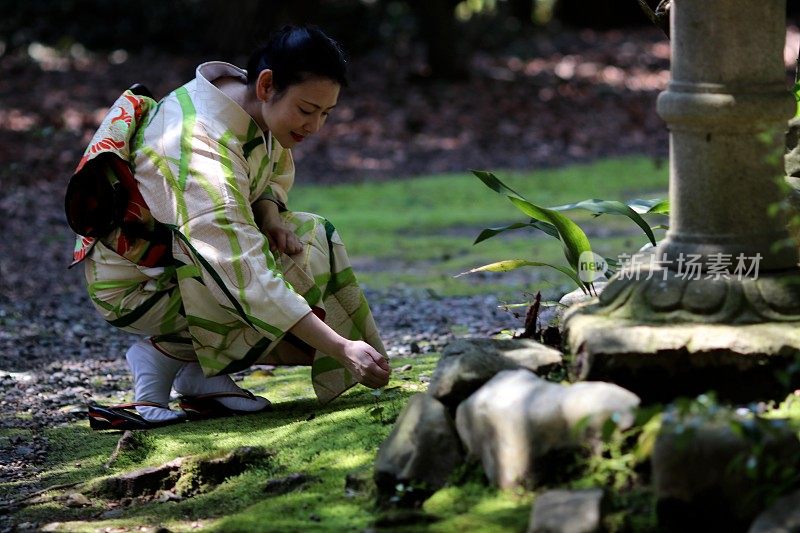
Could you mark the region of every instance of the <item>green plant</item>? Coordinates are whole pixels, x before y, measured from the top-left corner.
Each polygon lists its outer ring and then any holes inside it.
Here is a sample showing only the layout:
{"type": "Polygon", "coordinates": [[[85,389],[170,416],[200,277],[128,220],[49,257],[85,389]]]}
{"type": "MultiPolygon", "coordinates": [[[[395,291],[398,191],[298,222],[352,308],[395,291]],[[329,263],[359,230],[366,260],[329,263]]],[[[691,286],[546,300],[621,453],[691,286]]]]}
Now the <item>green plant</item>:
{"type": "MultiPolygon", "coordinates": [[[[661,406],[640,407],[636,412],[633,424],[621,429],[619,416],[615,415],[607,419],[599,428],[599,442],[591,443],[584,454],[580,454],[578,468],[583,475],[572,483],[577,488],[606,487],[615,492],[627,490],[636,484],[637,476],[636,467],[649,459],[656,437],[661,426],[661,406]]],[[[579,422],[573,431],[582,434],[588,429],[589,417],[579,422]]]]}
{"type": "Polygon", "coordinates": [[[793,89],[793,93],[795,97],[797,104],[797,108],[795,117],[800,116],[800,55],[799,53],[796,62],[795,83],[793,89]]]}
{"type": "MultiPolygon", "coordinates": [[[[654,531],[656,526],[655,499],[649,480],[649,460],[662,423],[662,405],[650,405],[635,410],[633,424],[619,424],[624,420],[615,414],[590,433],[595,437],[591,439],[581,439],[584,443],[576,455],[572,478],[567,485],[573,489],[603,488],[605,492],[603,530],[611,533],[619,531],[654,531]]],[[[579,422],[573,430],[583,435],[589,428],[589,417],[579,422]]]]}
{"type": "Polygon", "coordinates": [[[736,446],[738,450],[729,462],[724,473],[725,483],[740,483],[744,488],[740,504],[751,509],[763,509],[781,496],[800,485],[800,474],[797,469],[800,459],[800,453],[794,444],[798,428],[798,397],[793,394],[777,406],[771,403],[757,402],[737,407],[720,403],[712,392],[693,398],[682,398],[675,401],[663,414],[663,418],[680,451],[696,449],[708,431],[729,432],[728,446],[736,446]],[[739,442],[730,441],[731,436],[739,442]]]}
{"type": "Polygon", "coordinates": [[[395,421],[398,415],[399,411],[397,391],[401,388],[396,386],[383,389],[377,389],[370,391],[370,395],[374,398],[374,403],[367,408],[367,412],[374,421],[384,425],[391,424],[395,421]],[[386,407],[389,407],[388,413],[386,407]]]}
{"type": "Polygon", "coordinates": [[[544,266],[558,270],[569,277],[580,288],[586,293],[591,294],[593,289],[592,281],[603,275],[609,277],[617,270],[618,262],[610,258],[602,258],[605,262],[603,272],[597,272],[593,263],[589,264],[589,276],[584,274],[587,266],[586,257],[595,257],[588,237],[578,224],[561,212],[579,209],[588,211],[596,217],[604,214],[621,215],[630,218],[645,234],[653,247],[657,244],[653,229],[666,229],[665,225],[651,226],[640,214],[669,215],[669,201],[658,199],[645,200],[637,199],[626,204],[620,201],[592,199],[553,207],[543,207],[529,201],[505,184],[491,172],[481,171],[472,171],[486,186],[499,194],[505,195],[517,209],[530,218],[529,222],[518,222],[503,227],[485,228],[472,243],[477,244],[507,231],[523,228],[532,228],[543,232],[561,242],[567,266],[524,259],[511,259],[488,264],[462,273],[457,276],[478,272],[503,272],[526,266],[544,266]]]}

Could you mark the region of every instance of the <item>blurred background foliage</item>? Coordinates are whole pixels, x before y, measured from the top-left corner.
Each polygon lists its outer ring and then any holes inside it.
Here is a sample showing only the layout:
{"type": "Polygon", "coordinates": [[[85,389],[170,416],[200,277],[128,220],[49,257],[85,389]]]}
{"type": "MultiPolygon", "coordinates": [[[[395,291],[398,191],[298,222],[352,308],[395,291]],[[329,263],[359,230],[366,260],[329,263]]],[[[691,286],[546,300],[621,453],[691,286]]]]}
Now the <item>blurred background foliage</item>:
{"type": "MultiPolygon", "coordinates": [[[[110,1],[106,0],[0,0],[0,55],[34,43],[63,48],[78,44],[92,50],[134,50],[156,49],[162,52],[227,54],[231,56],[246,54],[265,39],[269,31],[288,23],[320,25],[341,42],[351,54],[365,54],[378,49],[403,58],[416,46],[424,48],[429,66],[423,75],[441,78],[459,78],[466,75],[469,55],[476,50],[489,51],[523,35],[566,28],[606,29],[645,26],[651,24],[635,0],[169,0],[110,1]]],[[[788,0],[787,13],[794,19],[800,15],[800,1],[788,0]]],[[[645,0],[653,9],[659,0],[645,0]]]]}
{"type": "Polygon", "coordinates": [[[0,37],[9,49],[36,41],[51,45],[79,43],[91,49],[140,49],[144,47],[162,47],[169,51],[205,51],[223,49],[236,53],[248,51],[263,38],[263,29],[274,29],[285,23],[315,23],[323,26],[354,50],[364,51],[389,44],[398,39],[419,37],[431,28],[443,29],[448,26],[478,26],[479,32],[489,31],[495,36],[506,31],[546,24],[557,12],[565,23],[591,24],[605,27],[622,22],[644,24],[648,21],[639,14],[634,0],[603,0],[596,2],[577,0],[211,0],[139,0],[134,2],[99,0],[0,0],[0,37]],[[586,8],[575,9],[582,3],[592,5],[591,11],[619,12],[622,5],[623,19],[617,15],[599,20],[592,14],[580,15],[586,8]]]}
{"type": "MultiPolygon", "coordinates": [[[[489,51],[523,35],[557,31],[561,27],[603,29],[650,25],[635,0],[186,0],[140,0],[134,1],[84,0],[0,0],[0,55],[34,43],[60,48],[81,45],[90,50],[118,50],[136,51],[154,49],[161,52],[226,54],[232,57],[244,55],[266,38],[268,31],[289,23],[311,23],[320,25],[341,42],[350,53],[360,55],[379,50],[400,58],[406,57],[418,48],[424,52],[428,65],[421,75],[442,78],[459,78],[466,75],[469,55],[476,50],[489,51]]],[[[799,2],[790,1],[792,11],[796,14],[799,2]]],[[[647,0],[654,8],[659,0],[647,0]]]]}
{"type": "MultiPolygon", "coordinates": [[[[162,52],[227,54],[234,57],[247,53],[264,40],[268,32],[288,23],[308,23],[320,25],[341,42],[351,54],[365,54],[375,50],[387,51],[396,57],[408,56],[416,46],[423,48],[428,64],[422,76],[456,79],[466,76],[469,55],[476,50],[490,51],[519,36],[567,28],[607,29],[646,26],[651,24],[635,0],[169,0],[110,1],[106,0],[0,0],[0,54],[35,43],[64,48],[77,44],[92,50],[134,50],[156,49],[162,52]]],[[[788,0],[789,17],[800,15],[800,1],[788,0]]],[[[653,9],[659,0],[645,0],[653,9]]]]}

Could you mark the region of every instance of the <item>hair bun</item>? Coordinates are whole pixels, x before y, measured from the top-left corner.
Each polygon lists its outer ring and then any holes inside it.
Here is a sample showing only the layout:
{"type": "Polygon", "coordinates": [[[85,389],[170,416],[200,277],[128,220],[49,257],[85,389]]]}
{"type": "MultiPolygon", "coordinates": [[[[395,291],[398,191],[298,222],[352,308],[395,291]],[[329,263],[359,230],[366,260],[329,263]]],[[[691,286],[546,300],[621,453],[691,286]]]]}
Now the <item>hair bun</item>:
{"type": "Polygon", "coordinates": [[[287,25],[272,34],[267,44],[254,51],[247,64],[248,84],[254,84],[262,70],[269,69],[273,71],[273,85],[279,95],[291,85],[301,83],[311,77],[320,77],[329,79],[343,86],[347,86],[346,71],[346,62],[342,48],[336,41],[315,26],[295,26],[287,25]]]}

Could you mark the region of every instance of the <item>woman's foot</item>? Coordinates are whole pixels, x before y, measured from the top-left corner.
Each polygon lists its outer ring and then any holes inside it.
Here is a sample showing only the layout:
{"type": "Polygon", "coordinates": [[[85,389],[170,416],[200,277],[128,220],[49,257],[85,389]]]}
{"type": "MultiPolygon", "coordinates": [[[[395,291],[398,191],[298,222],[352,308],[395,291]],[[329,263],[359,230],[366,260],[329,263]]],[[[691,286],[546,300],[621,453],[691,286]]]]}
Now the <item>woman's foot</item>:
{"type": "MultiPolygon", "coordinates": [[[[182,396],[190,397],[216,393],[236,393],[240,394],[244,392],[229,375],[221,375],[210,377],[206,377],[198,363],[187,363],[178,373],[174,382],[175,391],[182,396]]],[[[214,399],[229,410],[244,412],[255,412],[264,410],[271,404],[267,399],[257,396],[248,397],[236,396],[229,397],[218,397],[214,399]]]]}
{"type": "Polygon", "coordinates": [[[168,406],[171,388],[176,375],[187,363],[170,358],[159,351],[147,340],[140,340],[131,346],[126,354],[126,359],[133,375],[134,385],[134,397],[136,402],[151,402],[165,406],[163,407],[136,406],[136,410],[146,421],[158,423],[176,421],[184,417],[183,413],[171,410],[168,406]]]}

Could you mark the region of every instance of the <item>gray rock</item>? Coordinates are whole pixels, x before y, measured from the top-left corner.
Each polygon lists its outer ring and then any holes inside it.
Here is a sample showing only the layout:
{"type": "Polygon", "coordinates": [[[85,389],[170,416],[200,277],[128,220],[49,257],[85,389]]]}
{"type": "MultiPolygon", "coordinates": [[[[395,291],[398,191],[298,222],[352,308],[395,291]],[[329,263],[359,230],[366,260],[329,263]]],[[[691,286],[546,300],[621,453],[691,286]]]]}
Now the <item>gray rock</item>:
{"type": "Polygon", "coordinates": [[[84,495],[78,492],[73,492],[66,495],[64,504],[66,507],[75,508],[83,507],[87,506],[91,504],[90,500],[84,495]]]}
{"type": "Polygon", "coordinates": [[[779,499],[770,507],[758,516],[749,529],[749,533],[780,533],[800,531],[800,490],[794,492],[779,499]]]}
{"type": "Polygon", "coordinates": [[[790,177],[800,177],[800,118],[795,117],[788,122],[788,130],[786,134],[786,153],[784,161],[786,175],[790,177]]]}
{"type": "Polygon", "coordinates": [[[562,362],[562,355],[559,351],[529,339],[459,339],[452,342],[445,348],[432,377],[428,390],[430,394],[452,409],[494,376],[500,371],[524,368],[533,372],[546,372],[562,362]]]}
{"type": "Polygon", "coordinates": [[[603,497],[603,489],[572,490],[553,490],[545,492],[536,497],[532,510],[528,533],[592,533],[601,530],[601,521],[602,515],[601,508],[603,497]]]}
{"type": "Polygon", "coordinates": [[[368,493],[373,486],[371,472],[364,468],[358,470],[347,473],[345,479],[344,493],[349,498],[356,497],[360,495],[368,493]]]}
{"type": "MultiPolygon", "coordinates": [[[[379,448],[375,464],[375,482],[381,496],[393,496],[397,492],[396,485],[415,487],[416,493],[423,499],[443,486],[456,465],[462,463],[464,454],[451,418],[444,405],[429,395],[420,393],[412,396],[399,417],[391,433],[379,448]]],[[[411,499],[418,499],[416,495],[411,499]]]]}
{"type": "MultiPolygon", "coordinates": [[[[573,305],[589,301],[595,297],[595,294],[590,295],[585,293],[580,289],[576,289],[571,292],[566,294],[559,300],[560,308],[563,309],[567,308],[573,305]]],[[[599,296],[607,284],[607,281],[595,281],[593,286],[599,296]]]]}
{"type": "Polygon", "coordinates": [[[539,314],[539,322],[542,329],[549,327],[556,327],[560,330],[563,330],[563,320],[566,313],[571,307],[591,301],[602,292],[608,282],[604,281],[597,281],[593,283],[594,292],[590,294],[585,293],[582,289],[578,288],[562,296],[554,305],[550,305],[543,307],[539,314]]]}
{"type": "Polygon", "coordinates": [[[717,530],[744,530],[766,503],[770,490],[784,483],[800,469],[800,442],[789,424],[785,420],[748,417],[720,409],[712,415],[681,417],[672,413],[665,414],[661,429],[655,443],[651,459],[659,523],[670,529],[700,526],[717,530]]]}
{"type": "Polygon", "coordinates": [[[18,456],[23,457],[27,457],[34,453],[34,448],[30,446],[20,446],[15,449],[15,454],[18,456]]]}
{"type": "Polygon", "coordinates": [[[456,428],[470,455],[480,459],[485,473],[491,482],[504,488],[520,485],[531,487],[540,482],[547,460],[537,464],[549,452],[571,448],[597,433],[604,422],[611,416],[620,428],[628,428],[633,422],[633,412],[639,403],[639,398],[631,392],[609,383],[586,382],[565,386],[549,382],[526,370],[507,370],[499,373],[459,406],[456,415],[456,428]]]}

